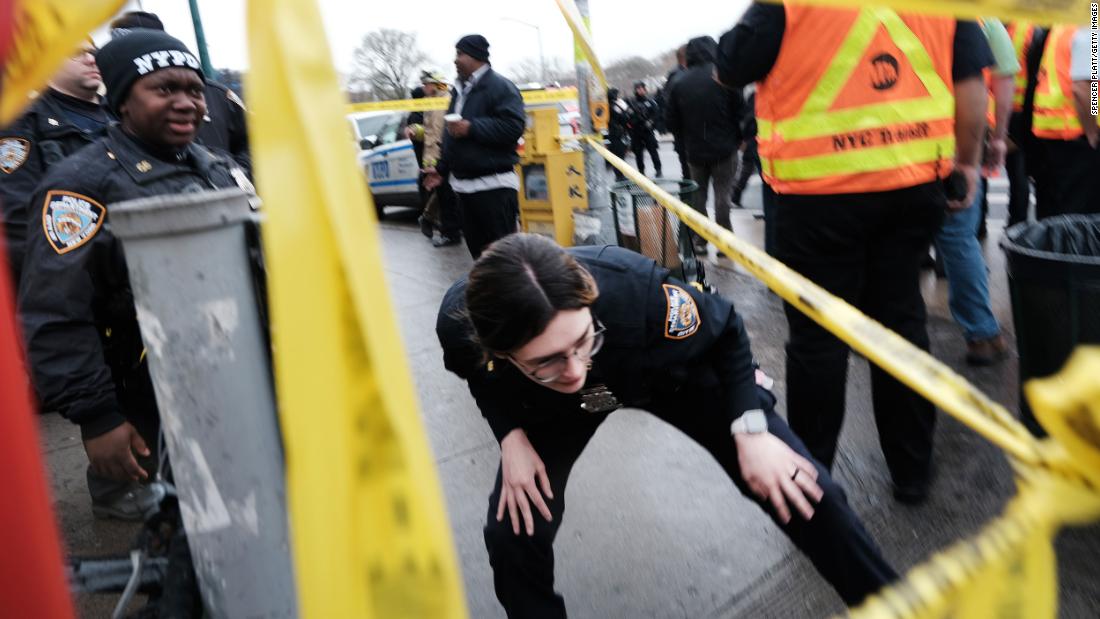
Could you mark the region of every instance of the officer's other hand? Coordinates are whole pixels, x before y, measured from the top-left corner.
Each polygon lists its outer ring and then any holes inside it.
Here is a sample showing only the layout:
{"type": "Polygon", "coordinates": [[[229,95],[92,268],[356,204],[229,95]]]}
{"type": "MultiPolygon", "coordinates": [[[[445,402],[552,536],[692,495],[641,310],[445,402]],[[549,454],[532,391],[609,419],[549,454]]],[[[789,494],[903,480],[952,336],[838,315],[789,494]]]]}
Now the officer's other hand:
{"type": "Polygon", "coordinates": [[[424,187],[429,191],[432,191],[441,185],[443,181],[442,176],[437,172],[435,168],[427,168],[423,170],[424,175],[423,182],[424,187]]]}
{"type": "Polygon", "coordinates": [[[501,441],[502,487],[496,518],[499,523],[503,520],[506,507],[511,521],[514,534],[520,535],[520,518],[522,517],[526,533],[531,537],[534,533],[534,522],[531,508],[532,504],[548,522],[552,521],[552,515],[543,498],[542,493],[550,500],[554,499],[545,466],[522,429],[515,429],[501,441]]]}
{"type": "Polygon", "coordinates": [[[84,441],[85,448],[92,470],[100,476],[123,481],[136,481],[147,478],[148,474],[138,463],[134,455],[135,451],[142,456],[149,456],[150,452],[143,439],[131,424],[125,423],[104,434],[84,441]]]}
{"type": "Polygon", "coordinates": [[[824,492],[816,482],[818,475],[817,469],[811,462],[794,451],[785,443],[771,433],[745,434],[734,434],[741,475],[751,490],[760,498],[770,501],[780,521],[787,524],[791,518],[791,511],[788,504],[793,505],[805,520],[810,520],[815,513],[810,501],[818,503],[824,492]]]}
{"type": "Polygon", "coordinates": [[[446,126],[447,130],[452,137],[457,138],[465,138],[469,133],[471,124],[469,120],[465,119],[460,119],[460,120],[448,122],[446,126]]]}
{"type": "Polygon", "coordinates": [[[966,181],[967,190],[966,195],[962,200],[947,200],[948,209],[952,211],[960,211],[970,207],[974,198],[978,182],[979,175],[977,166],[966,164],[957,163],[954,168],[962,173],[966,181]]]}

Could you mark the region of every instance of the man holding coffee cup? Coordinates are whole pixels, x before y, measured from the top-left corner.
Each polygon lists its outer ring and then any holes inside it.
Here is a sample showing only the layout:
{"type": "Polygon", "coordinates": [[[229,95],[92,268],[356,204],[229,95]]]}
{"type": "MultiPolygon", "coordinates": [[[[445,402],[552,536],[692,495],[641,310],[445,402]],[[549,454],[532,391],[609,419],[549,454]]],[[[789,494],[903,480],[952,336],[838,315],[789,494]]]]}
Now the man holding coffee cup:
{"type": "Polygon", "coordinates": [[[463,233],[470,253],[476,259],[490,243],[517,230],[519,178],[513,169],[518,159],[516,147],[526,125],[523,100],[515,85],[491,69],[489,62],[489,43],[482,35],[474,34],[462,37],[456,44],[455,64],[459,78],[453,90],[445,121],[442,154],[436,166],[425,170],[424,186],[430,190],[447,181],[453,189],[462,218],[463,233]]]}

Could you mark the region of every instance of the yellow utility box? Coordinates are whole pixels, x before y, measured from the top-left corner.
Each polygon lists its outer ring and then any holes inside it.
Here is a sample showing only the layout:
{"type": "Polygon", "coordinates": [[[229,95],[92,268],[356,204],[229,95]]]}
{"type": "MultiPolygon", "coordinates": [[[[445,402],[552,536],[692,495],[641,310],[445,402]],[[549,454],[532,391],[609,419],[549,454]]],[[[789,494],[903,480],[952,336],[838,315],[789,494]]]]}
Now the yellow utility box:
{"type": "Polygon", "coordinates": [[[557,110],[553,108],[528,109],[528,122],[520,161],[515,168],[521,182],[519,194],[520,217],[522,230],[551,237],[562,246],[572,246],[574,233],[573,210],[587,210],[588,203],[583,151],[564,152],[561,148],[557,110]]]}

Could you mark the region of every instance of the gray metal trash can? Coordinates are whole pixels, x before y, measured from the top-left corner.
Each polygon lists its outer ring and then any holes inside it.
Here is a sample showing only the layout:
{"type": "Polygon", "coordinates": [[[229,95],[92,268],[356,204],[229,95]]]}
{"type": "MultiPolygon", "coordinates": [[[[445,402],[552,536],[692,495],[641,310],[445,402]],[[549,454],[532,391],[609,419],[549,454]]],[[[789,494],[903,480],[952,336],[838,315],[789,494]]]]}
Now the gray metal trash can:
{"type": "MultiPolygon", "coordinates": [[[[1019,358],[1020,386],[1029,379],[1048,376],[1059,371],[1078,344],[1100,344],[1100,215],[1064,215],[1044,219],[1038,222],[1023,222],[1008,228],[1001,242],[1006,258],[1011,300],[1019,358]]],[[[1021,393],[1021,418],[1035,434],[1043,434],[1021,393]]]]}
{"type": "MultiPolygon", "coordinates": [[[[692,240],[693,232],[674,215],[664,208],[640,186],[628,180],[613,184],[611,188],[612,208],[617,244],[650,257],[682,279],[687,282],[704,282],[704,267],[697,258],[692,240]]],[[[654,183],[670,194],[677,195],[681,201],[690,204],[692,194],[699,188],[696,182],[689,180],[655,179],[654,183]]]]}

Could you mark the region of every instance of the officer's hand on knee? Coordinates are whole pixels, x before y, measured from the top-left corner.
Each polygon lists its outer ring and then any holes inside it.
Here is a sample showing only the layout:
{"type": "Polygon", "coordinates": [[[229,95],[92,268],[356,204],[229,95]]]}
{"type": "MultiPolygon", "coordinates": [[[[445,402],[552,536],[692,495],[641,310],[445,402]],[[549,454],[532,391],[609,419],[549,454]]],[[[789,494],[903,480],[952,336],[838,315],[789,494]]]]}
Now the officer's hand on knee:
{"type": "Polygon", "coordinates": [[[531,503],[549,523],[554,519],[542,496],[552,500],[553,495],[545,466],[522,429],[515,429],[501,441],[502,479],[501,495],[496,518],[498,522],[502,521],[506,507],[511,520],[513,531],[518,536],[520,532],[520,517],[522,517],[526,531],[529,536],[534,535],[534,522],[531,509],[531,503]]]}
{"type": "Polygon", "coordinates": [[[136,481],[147,478],[148,474],[138,463],[134,455],[134,451],[143,456],[148,456],[150,452],[141,436],[131,424],[125,423],[104,434],[84,441],[84,445],[93,471],[100,476],[123,481],[136,481]]]}
{"type": "Polygon", "coordinates": [[[790,521],[791,514],[788,502],[793,505],[806,521],[812,518],[814,510],[810,502],[818,503],[825,493],[816,482],[818,475],[816,467],[808,460],[797,453],[776,436],[766,432],[759,434],[734,434],[741,474],[751,490],[760,498],[770,501],[780,521],[786,523],[790,521]]]}

